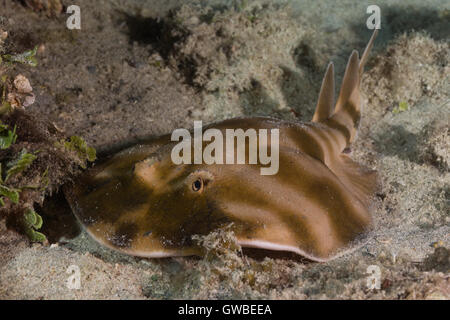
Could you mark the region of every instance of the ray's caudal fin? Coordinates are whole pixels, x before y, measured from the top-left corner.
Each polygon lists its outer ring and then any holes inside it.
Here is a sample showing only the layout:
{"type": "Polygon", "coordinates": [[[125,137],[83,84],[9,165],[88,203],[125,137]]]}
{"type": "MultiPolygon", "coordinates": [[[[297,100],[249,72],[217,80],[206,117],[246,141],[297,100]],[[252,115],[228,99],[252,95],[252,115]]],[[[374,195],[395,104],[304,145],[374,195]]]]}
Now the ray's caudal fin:
{"type": "Polygon", "coordinates": [[[330,62],[323,80],[315,113],[312,120],[314,122],[320,122],[338,131],[341,136],[339,140],[339,147],[341,151],[347,147],[354,141],[359,124],[361,115],[360,80],[365,64],[379,30],[375,30],[360,60],[357,51],[353,51],[347,64],[340,91],[335,107],[333,109],[334,101],[334,66],[330,62]]]}

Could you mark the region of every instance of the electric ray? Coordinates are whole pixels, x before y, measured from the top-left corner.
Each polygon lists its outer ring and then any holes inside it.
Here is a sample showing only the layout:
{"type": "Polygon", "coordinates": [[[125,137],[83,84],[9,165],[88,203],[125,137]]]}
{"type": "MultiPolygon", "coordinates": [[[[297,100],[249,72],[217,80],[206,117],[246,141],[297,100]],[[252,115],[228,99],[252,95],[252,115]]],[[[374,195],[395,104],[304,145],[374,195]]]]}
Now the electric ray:
{"type": "MultiPolygon", "coordinates": [[[[311,123],[292,122],[262,117],[232,119],[209,125],[204,130],[212,128],[224,134],[230,129],[279,130],[279,141],[264,139],[258,134],[259,148],[270,147],[272,142],[278,142],[278,173],[264,176],[259,170],[267,164],[223,164],[213,163],[175,164],[170,154],[178,142],[172,141],[170,134],[138,144],[118,153],[102,164],[96,165],[79,178],[74,185],[65,187],[65,194],[74,213],[91,236],[101,244],[127,254],[144,257],[180,256],[202,254],[202,248],[192,239],[192,235],[205,235],[230,223],[238,242],[241,246],[294,252],[315,261],[326,261],[357,247],[357,243],[367,235],[372,225],[370,210],[371,198],[377,186],[376,172],[365,168],[355,162],[344,152],[355,139],[361,116],[360,80],[366,60],[376,35],[375,30],[360,60],[357,50],[352,52],[347,65],[336,106],[334,100],[334,67],[330,62],[324,78],[314,116],[311,123]]],[[[203,141],[203,148],[209,144],[203,141]]],[[[245,150],[250,154],[248,145],[245,150]]]]}

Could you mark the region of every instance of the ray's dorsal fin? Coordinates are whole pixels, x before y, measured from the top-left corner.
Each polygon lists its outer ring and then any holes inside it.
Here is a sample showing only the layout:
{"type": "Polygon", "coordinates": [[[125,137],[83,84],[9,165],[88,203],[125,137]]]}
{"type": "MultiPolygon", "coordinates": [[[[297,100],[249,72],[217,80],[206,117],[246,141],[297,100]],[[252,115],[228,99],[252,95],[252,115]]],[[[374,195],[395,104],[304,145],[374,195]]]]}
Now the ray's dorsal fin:
{"type": "MultiPolygon", "coordinates": [[[[373,46],[374,41],[378,33],[378,29],[375,29],[360,59],[356,50],[353,50],[348,62],[346,68],[341,87],[338,99],[336,104],[335,113],[339,112],[349,101],[351,105],[352,104],[350,100],[352,95],[355,90],[357,90],[359,96],[359,87],[362,73],[363,73],[365,64],[366,64],[368,57],[373,46]]],[[[360,111],[360,106],[361,105],[357,104],[354,106],[357,110],[354,111],[360,111]]]]}
{"type": "Polygon", "coordinates": [[[373,46],[374,41],[378,33],[378,29],[375,29],[375,30],[372,35],[361,57],[359,67],[359,75],[361,76],[363,73],[365,64],[366,64],[368,57],[373,46]]]}
{"type": "Polygon", "coordinates": [[[337,135],[341,137],[338,144],[338,149],[343,150],[353,142],[356,136],[359,125],[361,114],[360,82],[362,73],[375,39],[378,32],[375,30],[365,49],[360,61],[358,52],[354,50],[351,55],[348,61],[342,83],[338,99],[335,107],[334,114],[326,120],[321,122],[338,131],[337,135]]]}
{"type": "Polygon", "coordinates": [[[375,30],[372,35],[360,59],[358,56],[358,52],[354,50],[351,55],[348,62],[343,79],[338,99],[335,108],[334,105],[334,92],[335,88],[334,75],[334,65],[330,62],[323,80],[319,96],[318,101],[312,121],[315,122],[323,122],[328,119],[333,115],[333,111],[336,113],[343,109],[344,105],[349,102],[354,105],[355,113],[360,113],[359,98],[359,86],[362,74],[370,52],[379,30],[375,30]],[[356,89],[358,91],[353,102],[349,100],[356,89]]]}
{"type": "Polygon", "coordinates": [[[313,122],[321,122],[329,118],[333,114],[334,106],[334,93],[335,89],[334,78],[334,66],[332,62],[328,66],[326,73],[323,80],[318,100],[314,115],[312,119],[313,122]]]}
{"type": "MultiPolygon", "coordinates": [[[[344,106],[350,102],[351,95],[356,91],[354,90],[359,90],[359,55],[357,51],[353,50],[346,67],[338,99],[336,105],[335,110],[335,114],[342,110],[344,106]]],[[[359,111],[359,104],[354,105],[355,111],[359,111]]]]}

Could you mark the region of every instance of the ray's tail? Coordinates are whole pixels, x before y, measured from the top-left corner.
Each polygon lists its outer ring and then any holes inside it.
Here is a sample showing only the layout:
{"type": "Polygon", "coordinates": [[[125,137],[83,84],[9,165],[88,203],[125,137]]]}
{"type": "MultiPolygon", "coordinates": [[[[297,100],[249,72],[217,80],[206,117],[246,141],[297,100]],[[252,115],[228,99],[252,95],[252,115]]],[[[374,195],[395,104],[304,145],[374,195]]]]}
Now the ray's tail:
{"type": "Polygon", "coordinates": [[[342,136],[340,147],[341,151],[352,143],[356,136],[359,125],[361,114],[360,82],[364,67],[373,44],[379,30],[375,30],[360,59],[357,51],[353,51],[347,64],[339,95],[335,107],[334,104],[334,67],[332,63],[329,64],[323,81],[315,113],[312,120],[314,122],[319,122],[337,130],[342,136]]]}

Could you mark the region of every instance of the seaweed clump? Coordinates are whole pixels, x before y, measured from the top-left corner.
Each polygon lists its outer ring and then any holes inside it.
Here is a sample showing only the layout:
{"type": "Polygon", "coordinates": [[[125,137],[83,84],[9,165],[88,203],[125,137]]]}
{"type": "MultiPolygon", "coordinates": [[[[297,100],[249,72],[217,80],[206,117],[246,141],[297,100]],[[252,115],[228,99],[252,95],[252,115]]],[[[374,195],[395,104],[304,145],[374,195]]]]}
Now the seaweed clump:
{"type": "Polygon", "coordinates": [[[28,79],[22,75],[12,76],[15,64],[24,64],[32,67],[38,64],[35,57],[36,49],[16,54],[9,53],[3,45],[7,37],[7,32],[0,30],[1,39],[0,46],[0,192],[0,219],[6,219],[6,224],[8,228],[16,230],[27,235],[31,241],[42,242],[46,240],[46,236],[38,231],[43,225],[42,217],[35,211],[35,206],[42,205],[46,196],[51,194],[85,168],[88,162],[96,160],[95,150],[87,146],[86,142],[80,137],[74,136],[69,139],[53,124],[39,114],[24,109],[34,103],[35,98],[32,87],[28,79]]]}
{"type": "Polygon", "coordinates": [[[228,224],[206,235],[196,235],[191,238],[203,249],[204,255],[201,260],[191,260],[175,261],[161,271],[160,275],[152,275],[144,289],[144,293],[147,297],[156,298],[170,298],[209,299],[254,299],[271,296],[275,289],[282,290],[289,287],[293,287],[297,284],[296,280],[303,269],[299,267],[292,272],[286,272],[288,268],[296,263],[288,261],[286,266],[281,260],[275,260],[266,256],[261,262],[245,255],[234,234],[232,224],[228,224]]]}
{"type": "Polygon", "coordinates": [[[8,147],[0,151],[0,163],[2,170],[0,180],[0,218],[6,218],[8,227],[16,229],[28,235],[30,240],[41,242],[45,239],[43,235],[37,232],[42,225],[42,220],[34,210],[35,205],[42,205],[46,196],[51,194],[66,182],[70,180],[84,168],[89,160],[95,160],[95,150],[86,147],[86,153],[81,147],[86,143],[79,137],[73,137],[69,140],[52,124],[43,119],[37,114],[17,109],[9,114],[0,116],[2,126],[7,142],[1,144],[8,147]]]}

